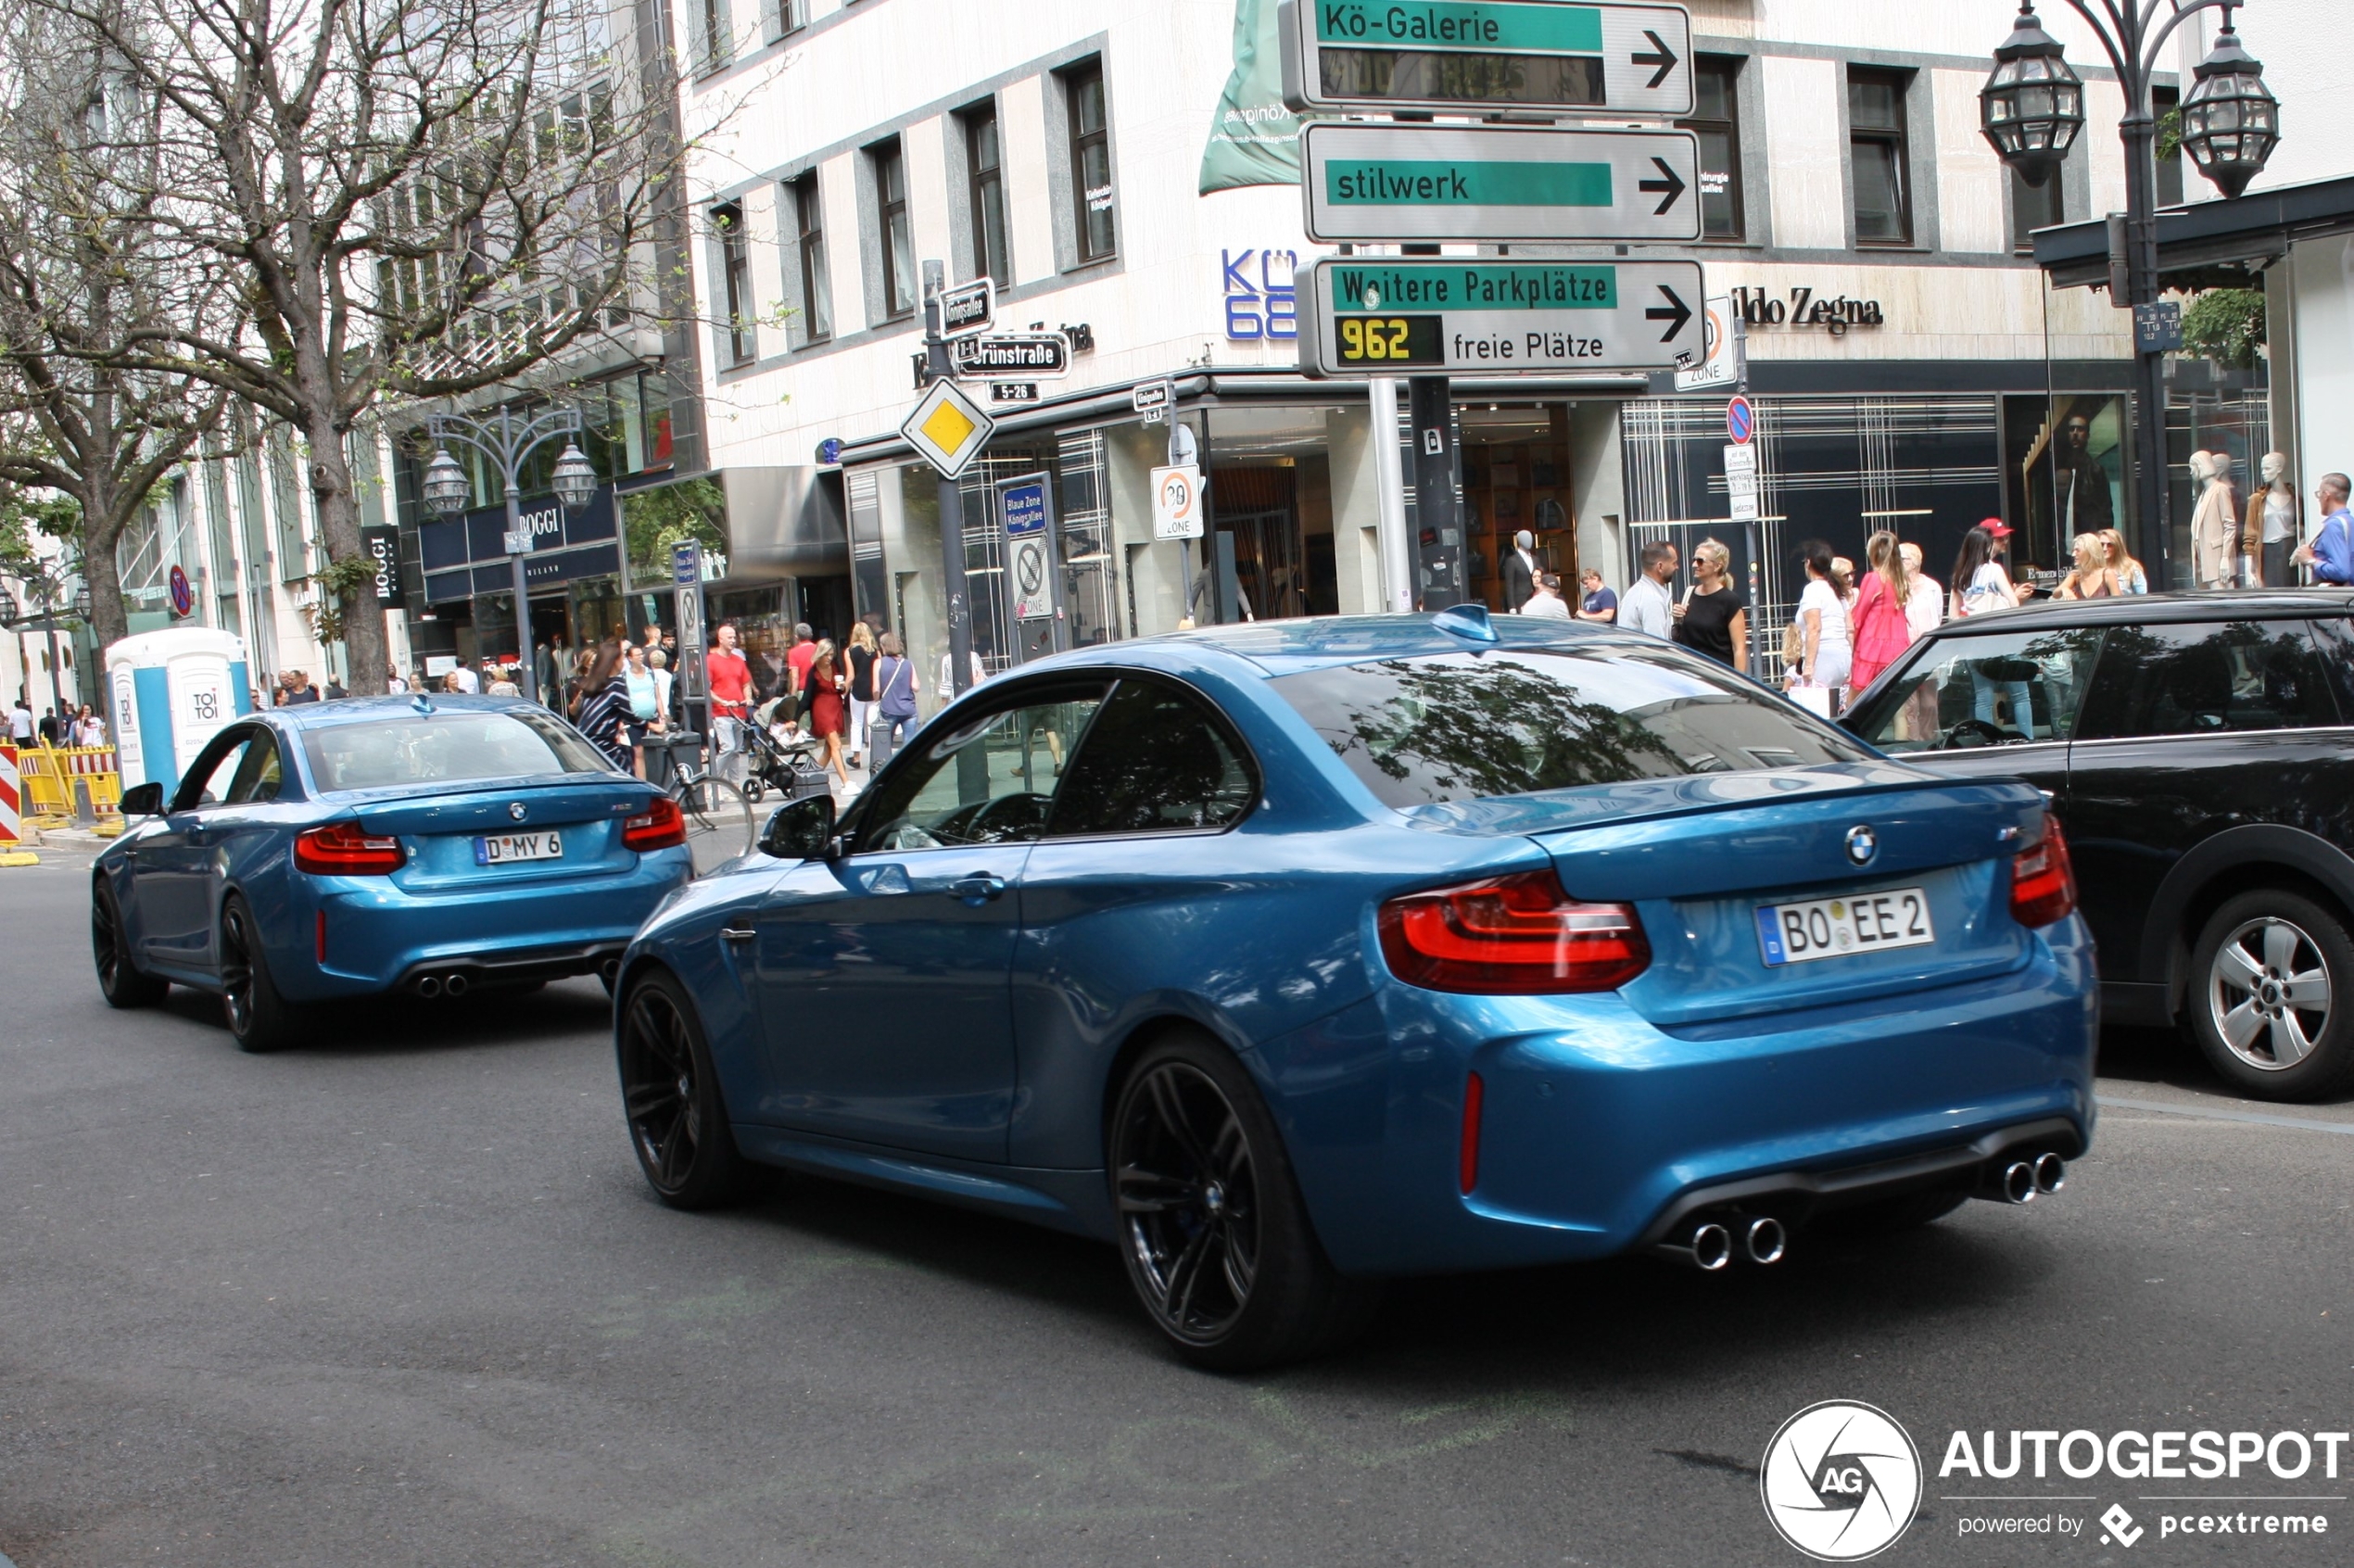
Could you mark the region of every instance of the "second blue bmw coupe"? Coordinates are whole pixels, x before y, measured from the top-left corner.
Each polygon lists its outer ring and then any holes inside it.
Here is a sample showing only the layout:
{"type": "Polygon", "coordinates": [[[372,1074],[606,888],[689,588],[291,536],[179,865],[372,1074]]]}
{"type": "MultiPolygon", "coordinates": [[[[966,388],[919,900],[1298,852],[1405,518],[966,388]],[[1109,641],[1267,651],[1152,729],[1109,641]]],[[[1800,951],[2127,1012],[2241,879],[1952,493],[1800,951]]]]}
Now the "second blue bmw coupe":
{"type": "Polygon", "coordinates": [[[754,1160],[926,1194],[1113,1241],[1150,1318],[1183,1355],[1214,1368],[1264,1366],[1327,1345],[1359,1318],[1380,1276],[1661,1252],[1710,1269],[1772,1262],[1809,1222],[1892,1226],[1929,1221],[1974,1195],[2022,1202],[2056,1189],[2092,1133],[2095,979],[2063,843],[2037,790],[2012,781],[1955,783],[1892,762],[1722,667],[1639,636],[1472,612],[1241,626],[1064,654],[987,683],[929,723],[837,824],[829,799],[780,809],[758,855],[682,890],[646,927],[625,958],[616,1022],[626,1123],[645,1174],[664,1202],[693,1208],[730,1197],[754,1160]]]}

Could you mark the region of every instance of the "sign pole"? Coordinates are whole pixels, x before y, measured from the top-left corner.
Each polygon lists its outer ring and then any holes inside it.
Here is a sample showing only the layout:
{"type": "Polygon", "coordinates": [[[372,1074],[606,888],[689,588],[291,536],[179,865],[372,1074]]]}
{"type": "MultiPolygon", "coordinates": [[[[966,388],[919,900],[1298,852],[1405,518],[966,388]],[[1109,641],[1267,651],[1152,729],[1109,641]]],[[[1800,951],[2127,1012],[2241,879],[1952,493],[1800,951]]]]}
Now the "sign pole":
{"type": "MultiPolygon", "coordinates": [[[[1766,646],[1762,598],[1762,563],[1763,535],[1762,523],[1754,514],[1754,507],[1752,515],[1744,524],[1745,546],[1748,557],[1749,600],[1748,624],[1749,635],[1749,672],[1753,679],[1763,680],[1764,656],[1766,646]]],[[[1737,396],[1746,401],[1748,391],[1747,361],[1745,352],[1736,348],[1737,396]]]]}
{"type": "Polygon", "coordinates": [[[1403,465],[1399,454],[1397,379],[1378,376],[1369,382],[1374,470],[1378,494],[1377,543],[1386,612],[1409,614],[1413,609],[1413,574],[1405,517],[1403,465]]]}
{"type": "Polygon", "coordinates": [[[1414,478],[1422,608],[1433,612],[1451,607],[1463,601],[1462,527],[1454,480],[1454,445],[1449,379],[1442,374],[1406,377],[1414,447],[1414,478]]]}
{"type": "MultiPolygon", "coordinates": [[[[943,602],[948,624],[951,691],[959,697],[971,689],[972,645],[961,491],[957,481],[943,476],[938,483],[943,602]]],[[[925,302],[925,349],[930,367],[936,376],[952,376],[953,369],[943,328],[941,297],[945,277],[944,261],[927,259],[921,264],[925,302]]]]}

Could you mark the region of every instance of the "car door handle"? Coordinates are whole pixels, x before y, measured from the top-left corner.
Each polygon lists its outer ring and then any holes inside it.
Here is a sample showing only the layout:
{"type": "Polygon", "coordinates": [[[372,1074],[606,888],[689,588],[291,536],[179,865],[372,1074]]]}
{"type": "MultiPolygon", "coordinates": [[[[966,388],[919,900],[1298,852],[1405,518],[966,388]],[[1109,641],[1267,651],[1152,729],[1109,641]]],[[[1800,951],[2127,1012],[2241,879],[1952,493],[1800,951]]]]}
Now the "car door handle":
{"type": "Polygon", "coordinates": [[[734,942],[751,940],[757,934],[755,929],[748,925],[730,924],[722,928],[719,934],[724,941],[734,942]]]}
{"type": "Polygon", "coordinates": [[[1006,890],[1007,885],[1002,878],[991,873],[974,873],[959,879],[949,885],[948,891],[961,901],[975,905],[999,898],[1006,890]]]}

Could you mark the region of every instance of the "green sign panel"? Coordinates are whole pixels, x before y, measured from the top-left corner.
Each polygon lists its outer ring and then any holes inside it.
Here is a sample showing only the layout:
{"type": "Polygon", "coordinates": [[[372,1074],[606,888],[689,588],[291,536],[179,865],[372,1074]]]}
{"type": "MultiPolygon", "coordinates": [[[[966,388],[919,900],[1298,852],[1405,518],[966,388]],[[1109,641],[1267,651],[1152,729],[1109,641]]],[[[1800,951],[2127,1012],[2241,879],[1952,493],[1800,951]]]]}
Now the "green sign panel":
{"type": "Polygon", "coordinates": [[[1389,205],[1403,201],[1462,205],[1608,208],[1614,204],[1612,169],[1608,163],[1553,163],[1396,159],[1334,162],[1323,168],[1327,201],[1336,205],[1389,205]]]}
{"type": "Polygon", "coordinates": [[[1676,117],[1692,112],[1690,14],[1679,6],[1541,0],[1280,0],[1278,13],[1284,99],[1296,113],[1449,108],[1604,109],[1633,115],[1676,117]]]}
{"type": "Polygon", "coordinates": [[[1701,266],[1690,261],[1588,263],[1324,259],[1301,274],[1301,369],[1323,376],[1471,373],[1502,374],[1670,368],[1697,363],[1704,351],[1701,266]]]}
{"type": "Polygon", "coordinates": [[[1303,132],[1305,220],[1309,235],[1321,242],[1475,241],[1594,241],[1690,242],[1701,237],[1699,143],[1690,131],[1591,130],[1360,121],[1310,124],[1303,132]]]}
{"type": "Polygon", "coordinates": [[[1317,37],[1324,44],[1397,48],[1558,52],[1599,54],[1602,47],[1601,12],[1596,6],[1512,3],[1509,0],[1431,0],[1414,5],[1373,4],[1356,0],[1315,0],[1312,8],[1317,37]]]}

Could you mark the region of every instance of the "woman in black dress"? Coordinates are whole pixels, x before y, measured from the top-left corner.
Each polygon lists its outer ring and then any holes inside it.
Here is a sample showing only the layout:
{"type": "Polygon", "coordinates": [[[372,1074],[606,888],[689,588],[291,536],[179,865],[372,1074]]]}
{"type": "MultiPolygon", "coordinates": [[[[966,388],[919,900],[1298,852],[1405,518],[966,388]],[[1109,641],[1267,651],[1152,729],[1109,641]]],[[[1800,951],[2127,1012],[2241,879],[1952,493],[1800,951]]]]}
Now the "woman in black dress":
{"type": "Polygon", "coordinates": [[[1746,674],[1749,666],[1746,601],[1730,578],[1728,550],[1723,543],[1710,538],[1695,547],[1693,554],[1694,587],[1684,601],[1675,607],[1674,641],[1746,674]]]}
{"type": "Polygon", "coordinates": [[[576,727],[625,773],[632,768],[632,749],[627,726],[632,710],[623,661],[625,647],[622,638],[617,635],[606,639],[596,647],[594,662],[582,685],[576,727]]]}

